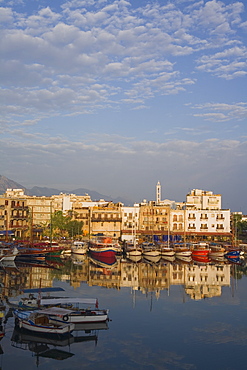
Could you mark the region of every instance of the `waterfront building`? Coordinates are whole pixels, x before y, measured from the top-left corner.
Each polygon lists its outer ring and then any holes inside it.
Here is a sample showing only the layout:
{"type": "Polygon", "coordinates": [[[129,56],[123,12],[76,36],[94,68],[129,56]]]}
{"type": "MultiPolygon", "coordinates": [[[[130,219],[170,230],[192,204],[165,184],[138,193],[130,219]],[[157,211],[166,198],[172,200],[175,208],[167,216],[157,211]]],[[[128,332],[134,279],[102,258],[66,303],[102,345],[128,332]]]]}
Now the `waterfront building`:
{"type": "Polygon", "coordinates": [[[17,195],[12,197],[6,194],[0,198],[0,235],[5,238],[8,238],[9,236],[23,238],[27,233],[30,227],[30,221],[29,223],[30,214],[26,199],[22,197],[22,192],[20,192],[20,189],[17,189],[17,195]]]}
{"type": "Polygon", "coordinates": [[[127,207],[123,206],[122,209],[122,215],[121,236],[121,240],[124,241],[129,241],[134,242],[135,238],[136,240],[137,238],[139,227],[139,211],[140,207],[139,204],[134,204],[134,206],[132,207],[127,207]]]}
{"type": "Polygon", "coordinates": [[[146,240],[164,241],[225,240],[229,241],[231,237],[230,210],[221,209],[221,195],[198,189],[193,189],[187,194],[185,202],[176,202],[172,200],[161,200],[161,185],[159,181],[156,186],[156,201],[144,201],[131,207],[126,207],[121,203],[114,203],[101,199],[97,201],[92,201],[89,195],[78,196],[74,194],[63,194],[53,195],[49,197],[43,196],[38,197],[25,195],[23,189],[7,189],[6,193],[0,197],[0,234],[11,233],[20,238],[30,235],[32,228],[32,236],[36,238],[41,237],[43,228],[48,226],[51,221],[51,215],[56,211],[62,211],[64,215],[70,214],[74,220],[83,221],[83,234],[88,237],[97,234],[103,234],[124,240],[133,240],[135,236],[139,241],[146,240]]]}
{"type": "Polygon", "coordinates": [[[188,208],[190,207],[195,209],[206,210],[220,210],[221,208],[221,195],[217,194],[213,194],[213,192],[211,191],[206,191],[198,189],[193,189],[187,194],[186,199],[186,207],[188,208]]]}

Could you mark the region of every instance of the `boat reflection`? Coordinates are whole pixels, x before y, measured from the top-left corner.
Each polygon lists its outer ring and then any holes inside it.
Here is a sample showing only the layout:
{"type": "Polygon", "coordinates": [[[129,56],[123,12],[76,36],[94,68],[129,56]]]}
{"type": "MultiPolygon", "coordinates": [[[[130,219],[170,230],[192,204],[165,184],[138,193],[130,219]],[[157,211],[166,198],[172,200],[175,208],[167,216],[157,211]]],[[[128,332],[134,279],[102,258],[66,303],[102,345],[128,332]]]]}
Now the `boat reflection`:
{"type": "Polygon", "coordinates": [[[109,289],[120,289],[126,287],[132,288],[144,293],[153,291],[160,292],[163,290],[169,290],[172,285],[181,285],[188,293],[191,298],[200,296],[192,293],[192,289],[197,290],[196,286],[205,286],[205,291],[210,291],[209,295],[213,296],[213,291],[217,296],[224,286],[230,286],[230,278],[236,276],[236,269],[242,269],[245,274],[246,265],[246,261],[243,257],[233,258],[227,258],[224,256],[188,256],[184,255],[174,256],[154,256],[102,257],[94,258],[89,255],[84,255],[80,263],[76,263],[72,257],[65,259],[63,263],[55,268],[46,267],[42,264],[24,263],[16,263],[16,268],[9,269],[5,268],[0,269],[0,277],[3,282],[3,288],[0,287],[2,297],[6,296],[10,298],[21,294],[22,289],[34,287],[36,288],[43,287],[52,287],[54,279],[69,281],[71,286],[75,289],[80,286],[82,282],[92,286],[97,286],[109,289]],[[217,292],[212,287],[217,286],[217,292]]]}
{"type": "Polygon", "coordinates": [[[51,336],[44,336],[37,333],[33,333],[29,331],[15,327],[11,337],[11,346],[19,349],[26,350],[32,352],[32,356],[36,356],[36,365],[38,365],[40,357],[48,358],[56,360],[64,360],[75,355],[71,351],[71,347],[74,343],[93,342],[97,346],[98,338],[98,330],[108,330],[108,323],[89,323],[85,324],[81,323],[82,324],[76,324],[74,332],[63,338],[55,338],[51,336]],[[68,347],[66,348],[60,349],[63,347],[68,347]]]}

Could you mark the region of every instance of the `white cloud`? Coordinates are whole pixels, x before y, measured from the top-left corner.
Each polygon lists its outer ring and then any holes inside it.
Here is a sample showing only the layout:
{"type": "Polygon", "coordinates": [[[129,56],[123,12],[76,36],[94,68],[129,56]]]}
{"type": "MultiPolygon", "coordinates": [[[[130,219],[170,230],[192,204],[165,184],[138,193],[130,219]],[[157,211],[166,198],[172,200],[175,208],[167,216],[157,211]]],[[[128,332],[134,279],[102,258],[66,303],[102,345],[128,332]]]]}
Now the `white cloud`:
{"type": "Polygon", "coordinates": [[[218,103],[207,103],[199,105],[195,105],[195,106],[191,108],[201,110],[206,110],[206,112],[204,113],[199,113],[193,115],[197,117],[202,117],[206,120],[209,120],[215,122],[220,122],[232,120],[236,121],[237,120],[242,120],[246,118],[247,118],[247,103],[245,103],[241,102],[241,103],[232,104],[218,103]]]}

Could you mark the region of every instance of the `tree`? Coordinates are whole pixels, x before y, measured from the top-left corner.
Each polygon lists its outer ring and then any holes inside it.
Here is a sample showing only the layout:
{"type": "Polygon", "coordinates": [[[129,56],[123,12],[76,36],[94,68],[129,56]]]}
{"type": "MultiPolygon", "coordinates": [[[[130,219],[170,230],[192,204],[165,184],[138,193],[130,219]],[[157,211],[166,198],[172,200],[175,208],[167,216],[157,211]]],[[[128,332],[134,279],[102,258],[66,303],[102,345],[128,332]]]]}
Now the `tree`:
{"type": "Polygon", "coordinates": [[[52,236],[54,236],[58,234],[58,236],[64,237],[69,236],[69,237],[73,237],[76,235],[81,235],[82,233],[83,222],[75,220],[72,219],[72,215],[71,212],[68,216],[64,216],[62,211],[57,211],[52,215],[51,220],[51,232],[52,236]]]}

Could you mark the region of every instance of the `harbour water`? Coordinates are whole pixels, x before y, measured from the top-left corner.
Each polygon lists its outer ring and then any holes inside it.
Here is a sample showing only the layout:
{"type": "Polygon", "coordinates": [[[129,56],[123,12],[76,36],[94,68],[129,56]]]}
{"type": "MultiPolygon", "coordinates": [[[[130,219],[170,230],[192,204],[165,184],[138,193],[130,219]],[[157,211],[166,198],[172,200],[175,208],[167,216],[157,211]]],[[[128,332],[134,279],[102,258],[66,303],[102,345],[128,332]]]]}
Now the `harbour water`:
{"type": "Polygon", "coordinates": [[[203,263],[194,262],[186,263],[177,260],[170,262],[162,259],[156,263],[146,261],[132,262],[121,257],[111,266],[98,264],[86,257],[80,260],[70,259],[49,261],[49,264],[14,264],[10,266],[2,266],[0,270],[2,298],[6,295],[10,298],[19,297],[22,288],[45,286],[61,287],[65,289],[64,295],[72,297],[82,296],[98,298],[100,308],[109,308],[110,322],[72,333],[73,337],[68,340],[54,342],[44,339],[21,335],[15,331],[14,319],[7,306],[4,312],[3,327],[4,334],[0,343],[0,369],[131,369],[182,369],[189,370],[200,369],[246,369],[247,337],[247,276],[246,261],[242,258],[237,264],[226,261],[203,263]]]}

